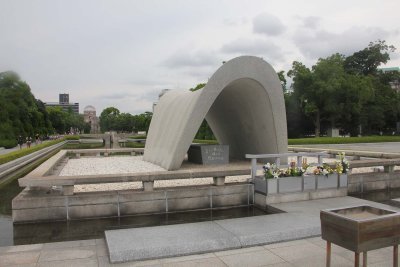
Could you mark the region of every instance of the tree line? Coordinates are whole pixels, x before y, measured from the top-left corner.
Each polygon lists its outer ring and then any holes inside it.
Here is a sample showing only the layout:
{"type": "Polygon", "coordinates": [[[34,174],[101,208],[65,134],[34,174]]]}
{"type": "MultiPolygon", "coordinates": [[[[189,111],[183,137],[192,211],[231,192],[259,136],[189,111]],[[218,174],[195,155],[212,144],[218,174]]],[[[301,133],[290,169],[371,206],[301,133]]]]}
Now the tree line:
{"type": "Polygon", "coordinates": [[[384,40],[371,43],[365,48],[347,57],[341,54],[337,53],[325,58],[321,58],[310,68],[297,61],[293,62],[292,67],[287,74],[293,80],[291,90],[287,91],[285,87],[285,79],[279,76],[283,85],[287,115],[288,135],[293,138],[310,135],[319,136],[324,133],[330,128],[339,128],[343,134],[348,134],[352,136],[391,133],[396,132],[396,124],[399,120],[400,110],[400,95],[390,87],[390,82],[400,81],[400,75],[399,71],[385,72],[378,69],[380,65],[386,63],[390,59],[389,52],[395,52],[395,47],[387,45],[384,40]]]}
{"type": "MultiPolygon", "coordinates": [[[[395,52],[395,47],[388,45],[383,41],[370,42],[367,47],[347,57],[341,54],[336,53],[326,58],[321,58],[310,68],[298,61],[294,61],[286,77],[285,70],[277,73],[283,89],[285,102],[288,134],[288,138],[294,138],[325,135],[329,128],[338,128],[343,135],[355,136],[359,135],[390,134],[396,132],[396,124],[400,119],[400,94],[391,88],[390,83],[400,81],[400,73],[396,71],[383,72],[377,68],[390,59],[389,52],[395,52]],[[291,87],[287,88],[287,76],[292,79],[291,87]]],[[[195,139],[214,139],[213,133],[204,119],[195,139]]],[[[206,84],[202,83],[188,90],[195,91],[203,88],[206,84]]]]}
{"type": "Polygon", "coordinates": [[[38,134],[42,138],[57,133],[62,134],[69,131],[70,128],[78,129],[83,132],[88,126],[90,130],[90,125],[84,123],[82,116],[74,113],[71,110],[67,112],[55,107],[46,107],[42,101],[34,97],[28,84],[20,79],[17,73],[10,71],[0,73],[0,147],[13,147],[17,145],[17,140],[19,136],[32,138],[38,134]]]}
{"type": "Polygon", "coordinates": [[[103,110],[99,118],[100,120],[100,127],[102,132],[111,131],[125,132],[129,132],[148,131],[150,123],[152,116],[152,112],[145,112],[141,114],[135,115],[128,113],[121,113],[117,108],[113,107],[108,107],[103,110]]]}

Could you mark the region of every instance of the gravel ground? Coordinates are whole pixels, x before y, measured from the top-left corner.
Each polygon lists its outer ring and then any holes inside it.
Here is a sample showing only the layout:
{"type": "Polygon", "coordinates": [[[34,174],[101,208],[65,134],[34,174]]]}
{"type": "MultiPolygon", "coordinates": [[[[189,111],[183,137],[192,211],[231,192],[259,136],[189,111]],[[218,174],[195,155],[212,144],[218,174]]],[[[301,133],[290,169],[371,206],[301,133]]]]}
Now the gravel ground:
{"type": "MultiPolygon", "coordinates": [[[[159,166],[142,160],[142,156],[116,156],[114,157],[92,157],[76,159],[70,159],[61,171],[60,176],[90,175],[97,174],[133,173],[160,171],[165,171],[165,169],[159,166]]],[[[75,192],[84,192],[133,189],[142,189],[142,182],[124,182],[122,183],[92,184],[84,185],[77,185],[73,188],[75,192]]],[[[210,176],[209,178],[203,178],[183,179],[159,181],[155,181],[154,188],[169,187],[191,186],[202,185],[209,185],[213,184],[213,180],[210,176]]],[[[251,177],[244,175],[246,176],[230,176],[226,177],[226,183],[246,182],[251,177]]],[[[352,173],[358,173],[373,172],[375,168],[359,168],[352,170],[352,173]]],[[[317,158],[307,157],[307,163],[317,163],[317,158]]],[[[333,158],[324,158],[324,162],[333,162],[337,160],[333,158]]],[[[287,161],[296,161],[296,157],[290,157],[287,161]]],[[[400,169],[396,166],[396,170],[400,169]]],[[[261,170],[259,174],[263,174],[261,170]]],[[[250,161],[248,165],[250,168],[250,161]]],[[[383,172],[383,167],[381,168],[383,172]]]]}
{"type": "Polygon", "coordinates": [[[104,174],[129,173],[151,172],[154,171],[165,171],[165,169],[157,165],[153,164],[149,162],[143,161],[142,156],[114,156],[112,157],[91,157],[75,159],[70,159],[61,171],[59,176],[70,176],[83,175],[104,174]]]}

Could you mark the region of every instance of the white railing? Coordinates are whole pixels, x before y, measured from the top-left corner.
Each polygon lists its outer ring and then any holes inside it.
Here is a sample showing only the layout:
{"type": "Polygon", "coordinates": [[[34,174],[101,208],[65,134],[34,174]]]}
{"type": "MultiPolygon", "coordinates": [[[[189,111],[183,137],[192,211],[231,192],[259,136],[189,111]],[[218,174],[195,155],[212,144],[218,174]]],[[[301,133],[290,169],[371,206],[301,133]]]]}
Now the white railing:
{"type": "Polygon", "coordinates": [[[281,165],[282,158],[283,159],[287,159],[284,161],[288,161],[288,157],[297,157],[297,166],[302,166],[303,162],[303,157],[317,157],[318,159],[318,163],[314,164],[312,163],[307,165],[321,165],[323,162],[323,158],[325,158],[329,157],[329,154],[320,152],[322,153],[293,153],[271,154],[246,154],[245,157],[249,159],[251,159],[251,178],[253,178],[257,175],[257,171],[262,169],[262,165],[257,165],[257,159],[269,159],[272,161],[269,163],[275,163],[279,169],[279,167],[283,167],[286,165],[281,165]]]}

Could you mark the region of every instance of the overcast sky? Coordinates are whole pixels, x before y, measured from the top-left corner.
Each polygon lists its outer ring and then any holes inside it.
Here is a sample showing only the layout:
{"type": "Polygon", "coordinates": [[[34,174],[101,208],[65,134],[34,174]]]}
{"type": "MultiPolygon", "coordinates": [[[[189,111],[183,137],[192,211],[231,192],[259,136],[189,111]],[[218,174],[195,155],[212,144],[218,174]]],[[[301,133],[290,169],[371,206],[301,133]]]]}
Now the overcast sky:
{"type": "Polygon", "coordinates": [[[116,0],[103,1],[95,0],[37,0],[0,0],[0,71],[14,70],[29,84],[34,95],[43,101],[58,101],[58,93],[70,93],[70,102],[79,102],[81,113],[86,105],[95,105],[98,115],[106,107],[113,106],[124,112],[135,114],[151,110],[152,103],[157,100],[158,94],[164,88],[185,90],[207,80],[224,61],[243,55],[253,55],[262,57],[274,67],[276,71],[289,70],[293,61],[300,61],[310,67],[319,57],[326,57],[336,52],[348,55],[366,47],[370,41],[381,39],[398,48],[386,66],[400,66],[400,25],[399,20],[400,0],[294,1],[240,0],[157,0],[126,1],[116,0]]]}

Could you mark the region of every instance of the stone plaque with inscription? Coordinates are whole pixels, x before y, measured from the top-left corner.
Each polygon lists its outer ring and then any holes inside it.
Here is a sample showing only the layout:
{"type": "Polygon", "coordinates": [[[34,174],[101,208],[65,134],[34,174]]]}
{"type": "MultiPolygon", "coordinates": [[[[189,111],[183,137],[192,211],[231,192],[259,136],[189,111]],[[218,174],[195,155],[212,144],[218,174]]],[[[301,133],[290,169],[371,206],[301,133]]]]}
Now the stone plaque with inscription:
{"type": "Polygon", "coordinates": [[[196,144],[192,144],[188,151],[188,161],[191,162],[205,165],[214,164],[229,164],[229,145],[218,145],[196,144]]]}

